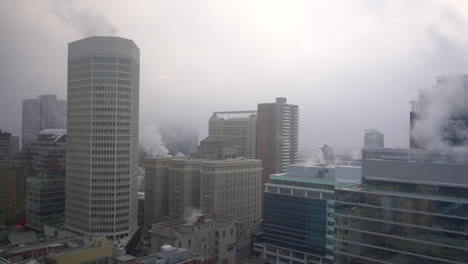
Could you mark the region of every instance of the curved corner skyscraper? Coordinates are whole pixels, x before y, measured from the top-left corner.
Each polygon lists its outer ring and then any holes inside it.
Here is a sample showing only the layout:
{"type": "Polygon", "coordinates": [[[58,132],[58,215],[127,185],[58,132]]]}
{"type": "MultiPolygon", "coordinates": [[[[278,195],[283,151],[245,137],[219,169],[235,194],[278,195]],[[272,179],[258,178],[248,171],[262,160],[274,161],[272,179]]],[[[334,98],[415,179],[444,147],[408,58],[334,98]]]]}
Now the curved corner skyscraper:
{"type": "Polygon", "coordinates": [[[66,163],[66,204],[65,221],[68,229],[84,235],[104,235],[113,240],[130,236],[137,230],[137,171],[139,104],[139,49],[132,40],[115,37],[91,37],[69,43],[68,52],[68,112],[66,163]]]}

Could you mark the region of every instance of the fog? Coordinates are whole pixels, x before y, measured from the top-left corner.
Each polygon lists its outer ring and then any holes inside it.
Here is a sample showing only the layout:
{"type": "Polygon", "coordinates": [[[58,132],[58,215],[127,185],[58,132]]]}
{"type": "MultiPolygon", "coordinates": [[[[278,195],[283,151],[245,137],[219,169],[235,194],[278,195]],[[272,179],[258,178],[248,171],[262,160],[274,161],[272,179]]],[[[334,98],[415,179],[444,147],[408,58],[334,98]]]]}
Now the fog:
{"type": "Polygon", "coordinates": [[[258,103],[273,102],[276,97],[287,97],[289,103],[299,105],[300,119],[300,150],[314,151],[325,143],[332,146],[336,152],[356,150],[362,146],[365,128],[376,128],[385,134],[386,147],[408,147],[410,101],[417,98],[418,90],[434,87],[437,76],[468,73],[468,8],[466,1],[400,1],[368,0],[346,1],[280,1],[268,0],[208,1],[151,0],[143,1],[92,1],[3,0],[0,10],[0,32],[2,37],[0,67],[0,129],[21,135],[21,101],[42,94],[57,94],[61,100],[66,98],[67,43],[91,35],[116,35],[134,40],[141,50],[140,95],[140,122],[151,129],[159,128],[165,123],[178,124],[198,130],[200,140],[207,135],[208,121],[213,111],[246,110],[255,109],[258,103]]]}

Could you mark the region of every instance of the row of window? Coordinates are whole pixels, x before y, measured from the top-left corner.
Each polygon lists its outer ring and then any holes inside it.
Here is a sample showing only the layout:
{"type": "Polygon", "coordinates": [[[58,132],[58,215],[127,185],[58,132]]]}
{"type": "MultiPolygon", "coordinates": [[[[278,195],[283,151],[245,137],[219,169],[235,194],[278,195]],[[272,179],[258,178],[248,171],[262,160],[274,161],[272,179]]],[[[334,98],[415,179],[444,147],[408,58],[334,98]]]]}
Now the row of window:
{"type": "Polygon", "coordinates": [[[110,112],[115,113],[113,112],[122,113],[131,113],[131,109],[129,108],[125,108],[107,107],[93,107],[93,112],[110,112]]]}

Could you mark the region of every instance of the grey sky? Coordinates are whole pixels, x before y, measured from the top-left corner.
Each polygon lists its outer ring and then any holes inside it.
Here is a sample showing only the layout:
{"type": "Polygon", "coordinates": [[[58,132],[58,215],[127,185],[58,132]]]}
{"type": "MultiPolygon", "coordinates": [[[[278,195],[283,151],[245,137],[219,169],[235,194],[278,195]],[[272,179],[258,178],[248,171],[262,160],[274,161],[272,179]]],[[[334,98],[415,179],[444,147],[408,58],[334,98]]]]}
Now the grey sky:
{"type": "Polygon", "coordinates": [[[213,111],[256,109],[256,103],[271,102],[278,96],[287,97],[289,102],[300,106],[300,148],[312,150],[326,143],[340,150],[356,149],[362,147],[363,129],[376,128],[385,134],[386,147],[408,146],[409,101],[415,99],[419,90],[433,87],[437,75],[468,73],[468,6],[466,1],[390,1],[376,0],[336,1],[300,1],[248,0],[226,1],[202,0],[92,1],[5,0],[0,9],[0,31],[2,38],[0,49],[0,129],[19,135],[21,130],[21,100],[47,93],[57,94],[61,98],[66,98],[66,75],[67,43],[93,34],[102,35],[114,34],[134,40],[141,50],[140,100],[141,124],[159,124],[170,121],[187,123],[198,128],[202,137],[207,134],[208,119],[213,111]]]}

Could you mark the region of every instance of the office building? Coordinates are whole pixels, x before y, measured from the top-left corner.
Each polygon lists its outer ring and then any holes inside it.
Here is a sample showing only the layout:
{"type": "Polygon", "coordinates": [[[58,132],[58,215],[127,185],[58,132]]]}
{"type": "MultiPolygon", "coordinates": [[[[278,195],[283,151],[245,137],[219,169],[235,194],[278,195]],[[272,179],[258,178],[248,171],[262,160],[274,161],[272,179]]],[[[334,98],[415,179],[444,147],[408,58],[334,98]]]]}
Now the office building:
{"type": "Polygon", "coordinates": [[[268,263],[334,263],[334,227],[335,223],[334,216],[334,188],[360,182],[361,176],[361,168],[349,166],[325,166],[291,165],[287,167],[286,173],[270,175],[270,181],[265,185],[264,202],[264,210],[262,228],[263,260],[268,263]]]}
{"type": "Polygon", "coordinates": [[[153,224],[151,230],[151,253],[158,253],[162,246],[167,245],[173,245],[179,248],[184,248],[190,251],[198,253],[202,255],[210,255],[215,257],[215,263],[226,263],[221,260],[226,259],[230,263],[236,263],[236,226],[234,217],[215,213],[207,213],[209,214],[198,215],[185,219],[180,219],[161,223],[153,224]]]}
{"type": "Polygon", "coordinates": [[[262,184],[267,183],[269,174],[284,172],[288,165],[296,163],[298,159],[298,134],[299,110],[297,105],[287,104],[287,98],[276,98],[276,103],[264,103],[258,105],[257,129],[256,133],[257,137],[256,141],[257,145],[257,153],[256,158],[262,161],[262,166],[263,170],[262,177],[262,184]]]}
{"type": "Polygon", "coordinates": [[[384,148],[384,134],[375,129],[367,129],[365,130],[364,141],[364,148],[384,148]]]}
{"type": "Polygon", "coordinates": [[[230,144],[237,147],[238,151],[238,156],[250,159],[255,159],[256,155],[256,135],[257,115],[257,111],[253,110],[254,111],[241,111],[219,112],[214,112],[209,121],[209,136],[217,137],[230,144]]]}
{"type": "Polygon", "coordinates": [[[29,146],[32,157],[32,167],[34,170],[34,177],[26,177],[26,226],[38,231],[42,230],[44,224],[64,221],[65,203],[65,160],[66,138],[66,129],[44,129],[37,136],[37,140],[31,142],[29,146]]]}
{"type": "Polygon", "coordinates": [[[34,170],[30,167],[19,167],[16,166],[3,169],[3,183],[2,181],[3,189],[2,205],[4,219],[7,225],[13,225],[24,222],[25,212],[26,181],[26,178],[34,175],[34,170]]]}
{"type": "Polygon", "coordinates": [[[39,132],[45,129],[66,129],[67,105],[66,100],[58,100],[56,95],[40,95],[38,98],[34,99],[23,100],[22,109],[22,146],[26,146],[36,140],[36,137],[39,132]]]}
{"type": "Polygon", "coordinates": [[[200,144],[198,147],[197,152],[189,154],[191,157],[197,159],[220,160],[236,158],[238,155],[238,147],[230,143],[219,137],[212,136],[208,136],[200,142],[200,144]]]}
{"type": "Polygon", "coordinates": [[[261,210],[261,175],[262,169],[260,160],[251,160],[239,158],[238,159],[207,161],[201,162],[200,166],[201,184],[200,199],[202,212],[206,213],[211,212],[235,216],[237,220],[237,253],[240,259],[247,256],[250,252],[250,244],[251,234],[260,231],[261,210]]]}
{"type": "Polygon", "coordinates": [[[394,149],[374,150],[369,153],[363,149],[362,183],[337,189],[335,203],[336,234],[335,239],[335,255],[336,263],[466,263],[468,259],[468,248],[466,243],[468,208],[467,159],[468,153],[456,152],[443,152],[394,149]]]}
{"type": "Polygon", "coordinates": [[[90,37],[69,43],[68,52],[68,112],[66,162],[66,195],[65,222],[68,230],[82,235],[104,236],[115,241],[119,239],[125,244],[138,228],[137,221],[138,199],[137,195],[139,106],[139,49],[132,40],[116,37],[90,37]]]}
{"type": "Polygon", "coordinates": [[[323,156],[324,161],[327,163],[333,163],[335,158],[334,155],[333,148],[330,146],[326,144],[324,144],[320,149],[321,152],[323,156]]]}
{"type": "Polygon", "coordinates": [[[0,131],[0,198],[2,202],[0,202],[0,224],[3,224],[5,221],[3,210],[3,199],[4,201],[3,192],[3,170],[9,167],[11,167],[15,164],[15,160],[17,153],[19,150],[19,137],[10,135],[12,134],[10,133],[0,131]]]}
{"type": "Polygon", "coordinates": [[[443,76],[438,77],[436,85],[431,89],[420,91],[418,100],[411,101],[410,124],[410,148],[446,150],[455,147],[463,147],[468,145],[468,137],[466,131],[468,131],[468,110],[465,105],[468,100],[468,93],[466,89],[468,85],[468,75],[443,76]]]}

